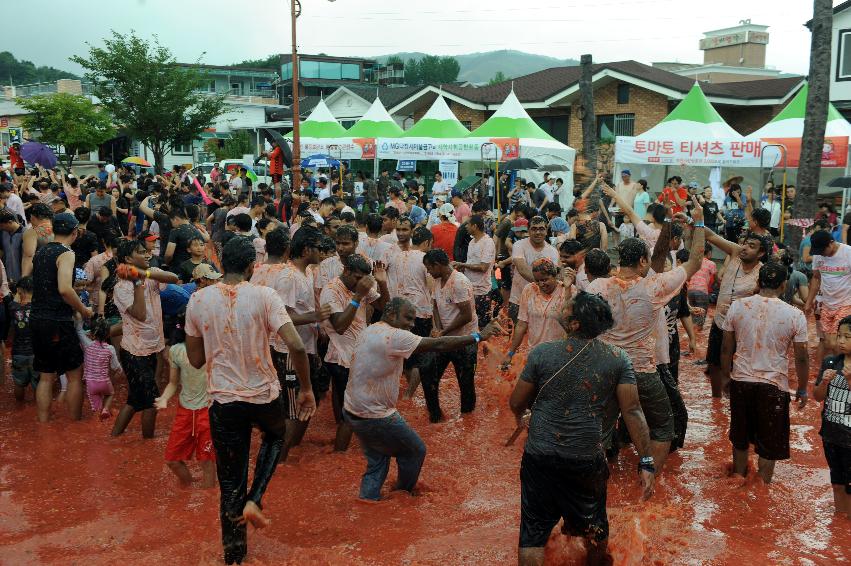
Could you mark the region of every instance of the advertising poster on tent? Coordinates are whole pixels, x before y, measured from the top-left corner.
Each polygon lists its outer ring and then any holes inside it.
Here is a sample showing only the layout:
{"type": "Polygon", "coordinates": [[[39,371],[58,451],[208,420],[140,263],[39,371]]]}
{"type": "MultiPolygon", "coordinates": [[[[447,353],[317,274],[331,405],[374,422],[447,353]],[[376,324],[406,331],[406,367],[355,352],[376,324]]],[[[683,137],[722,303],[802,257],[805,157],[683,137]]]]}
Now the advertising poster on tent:
{"type": "Polygon", "coordinates": [[[615,159],[620,164],[649,164],[670,165],[759,167],[762,147],[762,141],[758,139],[699,139],[693,140],[671,139],[650,139],[639,137],[628,137],[620,136],[616,138],[615,159]]]}
{"type": "MultiPolygon", "coordinates": [[[[847,164],[848,150],[848,137],[825,137],[821,162],[822,167],[844,168],[847,164]]],[[[761,138],[767,144],[779,144],[785,146],[787,153],[787,167],[795,168],[799,166],[802,138],[761,138]]],[[[783,166],[783,161],[781,152],[778,148],[766,147],[764,151],[764,162],[766,166],[783,166]]]]}
{"type": "Polygon", "coordinates": [[[501,155],[499,160],[504,161],[519,158],[520,154],[520,144],[518,138],[491,138],[490,141],[496,145],[500,150],[501,155]]]}
{"type": "Polygon", "coordinates": [[[458,161],[454,160],[445,160],[441,159],[439,162],[439,168],[444,180],[449,187],[454,187],[458,180],[458,161]]]}
{"type": "Polygon", "coordinates": [[[352,142],[361,148],[361,159],[374,159],[376,156],[376,142],[375,138],[353,138],[352,142]]]}

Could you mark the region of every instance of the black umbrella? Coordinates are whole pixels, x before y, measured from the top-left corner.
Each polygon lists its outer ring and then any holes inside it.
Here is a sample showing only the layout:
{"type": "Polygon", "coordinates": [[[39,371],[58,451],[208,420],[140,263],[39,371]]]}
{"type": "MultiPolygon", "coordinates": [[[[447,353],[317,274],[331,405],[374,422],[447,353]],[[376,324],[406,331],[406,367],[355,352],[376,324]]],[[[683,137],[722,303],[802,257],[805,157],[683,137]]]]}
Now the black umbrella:
{"type": "Polygon", "coordinates": [[[839,188],[851,188],[851,177],[837,177],[829,182],[827,185],[828,187],[839,188]]]}
{"type": "Polygon", "coordinates": [[[530,158],[514,158],[502,164],[501,169],[506,170],[528,170],[537,169],[541,166],[538,162],[530,158]]]}
{"type": "Polygon", "coordinates": [[[273,144],[281,147],[283,154],[284,164],[288,169],[292,167],[293,158],[290,146],[287,140],[278,132],[272,129],[264,129],[267,139],[273,144]]]}
{"type": "Polygon", "coordinates": [[[569,167],[563,164],[552,163],[546,164],[546,163],[541,165],[537,170],[545,172],[564,171],[570,171],[569,167]]]}

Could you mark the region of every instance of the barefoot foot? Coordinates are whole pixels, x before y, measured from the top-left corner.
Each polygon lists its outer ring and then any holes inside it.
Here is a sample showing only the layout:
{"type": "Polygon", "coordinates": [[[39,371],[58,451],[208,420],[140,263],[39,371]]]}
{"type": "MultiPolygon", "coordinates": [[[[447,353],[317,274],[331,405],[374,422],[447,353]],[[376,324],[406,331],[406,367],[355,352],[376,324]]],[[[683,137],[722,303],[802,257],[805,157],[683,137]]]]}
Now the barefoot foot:
{"type": "Polygon", "coordinates": [[[243,520],[249,523],[257,529],[265,528],[270,522],[263,514],[258,505],[252,501],[248,501],[245,505],[243,511],[243,520]]]}

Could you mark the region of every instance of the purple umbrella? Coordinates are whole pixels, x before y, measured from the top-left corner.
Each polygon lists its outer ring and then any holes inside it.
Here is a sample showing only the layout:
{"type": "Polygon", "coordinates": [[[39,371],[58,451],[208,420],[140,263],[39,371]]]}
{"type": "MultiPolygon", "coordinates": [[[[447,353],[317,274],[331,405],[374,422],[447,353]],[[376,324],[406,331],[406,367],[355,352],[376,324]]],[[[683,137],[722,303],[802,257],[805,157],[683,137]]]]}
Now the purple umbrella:
{"type": "Polygon", "coordinates": [[[33,164],[38,164],[47,169],[54,168],[57,162],[57,157],[51,149],[45,145],[37,142],[25,142],[21,147],[21,157],[27,162],[33,164]]]}

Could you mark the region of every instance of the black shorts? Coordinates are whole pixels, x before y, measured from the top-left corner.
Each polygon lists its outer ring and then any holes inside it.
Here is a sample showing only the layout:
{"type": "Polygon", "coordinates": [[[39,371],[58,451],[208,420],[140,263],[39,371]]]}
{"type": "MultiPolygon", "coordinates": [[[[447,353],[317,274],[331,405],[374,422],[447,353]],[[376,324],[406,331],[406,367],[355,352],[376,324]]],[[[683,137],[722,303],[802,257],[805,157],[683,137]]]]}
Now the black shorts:
{"type": "Polygon", "coordinates": [[[643,372],[636,372],[635,377],[641,406],[650,434],[650,439],[659,442],[672,441],[675,437],[675,431],[673,413],[669,396],[667,391],[658,372],[647,373],[643,372]]]}
{"type": "Polygon", "coordinates": [[[59,321],[30,319],[30,325],[34,358],[33,368],[36,372],[61,374],[79,368],[83,364],[84,354],[79,341],[73,321],[59,321]]]}
{"type": "Polygon", "coordinates": [[[349,376],[349,368],[333,363],[326,363],[323,365],[329,373],[332,385],[331,391],[332,407],[335,417],[335,421],[339,424],[342,420],[342,410],[344,403],[344,398],[349,376]]]}
{"type": "MultiPolygon", "coordinates": [[[[417,317],[411,332],[420,337],[427,338],[431,336],[433,325],[433,320],[430,318],[421,318],[417,317]]],[[[403,365],[404,369],[410,369],[416,367],[418,367],[423,359],[423,354],[413,353],[409,358],[405,360],[403,365]]]]}
{"type": "Polygon", "coordinates": [[[568,459],[560,457],[531,455],[524,452],[520,468],[521,490],[521,518],[519,548],[537,548],[545,546],[553,528],[560,519],[564,518],[564,531],[574,536],[582,536],[599,542],[608,539],[609,529],[606,510],[607,480],[610,474],[607,463],[602,453],[595,457],[579,459],[568,459]]]}
{"type": "Polygon", "coordinates": [[[790,457],[789,439],[790,435],[790,418],[789,414],[790,394],[770,384],[732,380],[730,386],[730,425],[729,438],[735,450],[748,450],[751,443],[755,446],[755,452],[761,457],[768,460],[784,460],[790,457]]]}
{"type": "MultiPolygon", "coordinates": [[[[721,366],[721,352],[724,332],[717,325],[713,320],[709,335],[706,354],[706,361],[708,365],[721,366]]],[[[733,353],[735,353],[735,344],[734,346],[733,353]]]]}
{"type": "Polygon", "coordinates": [[[845,485],[845,494],[851,494],[851,447],[840,445],[823,440],[824,453],[830,470],[830,480],[832,485],[845,485]]]}
{"type": "Polygon", "coordinates": [[[297,396],[300,388],[297,376],[287,353],[279,352],[270,347],[271,356],[281,388],[281,395],[284,417],[291,420],[297,420],[298,414],[297,396]]]}
{"type": "Polygon", "coordinates": [[[282,174],[272,173],[270,175],[272,183],[275,184],[280,182],[282,178],[282,174]]]}
{"type": "Polygon", "coordinates": [[[136,356],[121,348],[119,355],[122,368],[126,376],[128,384],[128,394],[126,404],[138,412],[153,408],[155,399],[159,396],[159,391],[156,383],[157,353],[144,356],[136,356]]]}

